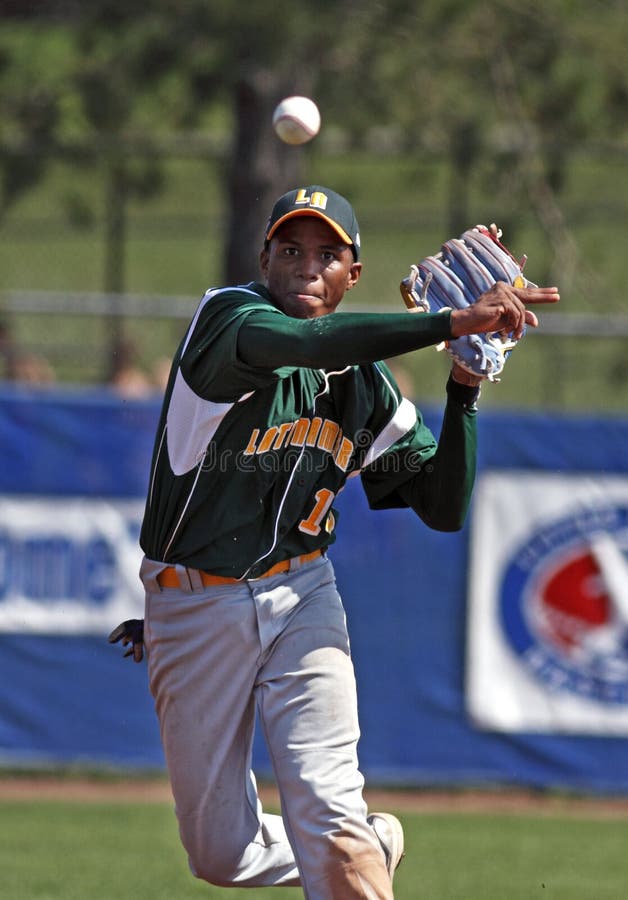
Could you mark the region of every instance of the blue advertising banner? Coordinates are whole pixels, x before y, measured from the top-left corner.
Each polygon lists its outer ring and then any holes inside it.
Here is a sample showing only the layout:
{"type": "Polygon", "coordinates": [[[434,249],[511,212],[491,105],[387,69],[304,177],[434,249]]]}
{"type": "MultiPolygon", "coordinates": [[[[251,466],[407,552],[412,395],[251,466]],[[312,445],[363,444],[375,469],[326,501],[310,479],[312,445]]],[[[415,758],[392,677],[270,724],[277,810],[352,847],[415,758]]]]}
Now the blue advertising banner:
{"type": "MultiPolygon", "coordinates": [[[[625,542],[621,524],[595,527],[597,556],[579,552],[528,567],[529,587],[508,548],[523,548],[529,561],[542,541],[567,534],[558,527],[571,487],[604,477],[606,507],[618,506],[614,486],[628,475],[628,421],[607,418],[480,413],[478,489],[467,526],[456,535],[432,532],[407,510],[369,511],[358,479],[351,479],[338,499],[339,539],[330,552],[347,613],[360,697],[362,767],[371,781],[413,786],[507,784],[628,794],[628,745],[618,721],[626,715],[623,693],[617,689],[615,709],[591,709],[591,697],[570,694],[570,684],[582,688],[581,668],[604,665],[607,678],[621,682],[628,653],[617,611],[616,574],[624,570],[625,542]],[[511,637],[512,621],[534,646],[536,656],[518,656],[511,637]],[[578,604],[565,589],[583,555],[592,569],[578,581],[578,604]],[[577,670],[572,679],[542,680],[540,657],[560,670],[577,670]],[[548,476],[560,481],[556,511],[541,481],[548,476]],[[496,689],[496,666],[507,662],[506,693],[496,689]]],[[[160,400],[124,401],[105,391],[34,391],[7,386],[0,390],[0,764],[30,766],[67,763],[127,767],[163,767],[163,758],[144,666],[123,660],[120,647],[107,645],[106,634],[119,620],[141,614],[141,586],[136,576],[140,555],[136,542],[160,400]]],[[[264,746],[257,739],[254,764],[261,775],[269,771],[264,746]]],[[[438,435],[441,411],[426,410],[426,421],[438,435]]]]}

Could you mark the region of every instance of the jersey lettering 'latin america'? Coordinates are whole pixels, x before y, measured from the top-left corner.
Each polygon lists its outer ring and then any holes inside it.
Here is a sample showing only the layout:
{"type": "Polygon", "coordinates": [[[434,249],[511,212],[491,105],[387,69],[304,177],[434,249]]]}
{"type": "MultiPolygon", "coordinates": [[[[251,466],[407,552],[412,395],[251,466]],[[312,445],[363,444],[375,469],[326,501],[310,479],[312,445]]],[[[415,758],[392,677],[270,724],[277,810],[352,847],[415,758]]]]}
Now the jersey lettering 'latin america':
{"type": "Polygon", "coordinates": [[[256,455],[271,451],[276,451],[288,446],[301,447],[315,447],[332,455],[335,463],[341,471],[347,471],[354,449],[354,443],[344,435],[340,426],[331,419],[316,417],[311,419],[302,417],[294,421],[267,428],[260,438],[260,428],[253,429],[246,447],[243,452],[245,456],[256,455]]]}

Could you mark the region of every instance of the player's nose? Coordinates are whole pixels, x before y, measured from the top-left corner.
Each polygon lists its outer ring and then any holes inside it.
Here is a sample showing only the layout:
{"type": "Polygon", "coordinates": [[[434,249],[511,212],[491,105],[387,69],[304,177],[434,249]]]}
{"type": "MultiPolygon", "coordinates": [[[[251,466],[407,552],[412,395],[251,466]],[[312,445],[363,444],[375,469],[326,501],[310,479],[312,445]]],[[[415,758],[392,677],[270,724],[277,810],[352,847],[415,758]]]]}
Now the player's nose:
{"type": "Polygon", "coordinates": [[[320,274],[321,268],[321,263],[320,256],[317,252],[304,252],[299,258],[299,264],[297,274],[306,279],[316,278],[320,274]]]}

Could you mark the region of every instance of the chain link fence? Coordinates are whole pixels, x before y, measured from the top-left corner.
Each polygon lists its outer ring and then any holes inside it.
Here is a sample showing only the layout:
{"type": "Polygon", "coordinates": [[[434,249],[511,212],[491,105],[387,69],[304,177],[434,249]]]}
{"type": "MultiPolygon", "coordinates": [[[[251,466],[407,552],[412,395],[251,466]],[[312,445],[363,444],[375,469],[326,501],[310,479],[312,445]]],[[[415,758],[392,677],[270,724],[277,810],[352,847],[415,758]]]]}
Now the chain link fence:
{"type": "MultiPolygon", "coordinates": [[[[78,167],[56,160],[45,183],[27,195],[0,220],[0,352],[5,378],[69,385],[114,383],[127,377],[135,393],[161,390],[167,365],[203,292],[221,281],[225,217],[222,156],[198,152],[164,157],[155,176],[157,189],[124,200],[123,233],[115,259],[118,292],[104,290],[113,261],[108,240],[106,176],[98,167],[78,167]]],[[[529,333],[510,359],[502,384],[486,386],[483,405],[622,413],[628,409],[628,313],[624,295],[623,249],[628,235],[628,191],[617,189],[628,181],[628,160],[591,155],[582,157],[573,170],[561,208],[573,251],[573,269],[565,275],[560,308],[540,314],[541,330],[529,333]]],[[[411,263],[434,251],[447,236],[446,175],[438,161],[364,154],[320,153],[307,159],[307,181],[329,183],[352,198],[362,225],[365,270],[359,288],[343,304],[344,309],[402,310],[397,286],[411,263]]],[[[529,276],[538,282],[551,268],[551,246],[531,210],[494,209],[479,182],[471,186],[469,208],[475,221],[515,222],[504,238],[515,251],[527,251],[529,276]]],[[[393,362],[406,391],[422,403],[441,402],[447,361],[424,351],[393,362]]]]}

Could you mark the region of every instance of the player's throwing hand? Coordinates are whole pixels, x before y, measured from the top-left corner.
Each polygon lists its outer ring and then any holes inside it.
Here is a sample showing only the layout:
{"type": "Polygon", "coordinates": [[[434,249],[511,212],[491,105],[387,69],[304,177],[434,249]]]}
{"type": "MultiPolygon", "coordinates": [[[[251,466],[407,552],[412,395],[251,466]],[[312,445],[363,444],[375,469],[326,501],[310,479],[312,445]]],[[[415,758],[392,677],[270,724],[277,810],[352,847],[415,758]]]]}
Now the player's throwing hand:
{"type": "Polygon", "coordinates": [[[499,280],[473,304],[463,309],[453,310],[451,317],[451,331],[454,338],[469,334],[475,334],[479,332],[497,332],[512,333],[514,339],[518,340],[522,337],[525,325],[538,327],[538,320],[534,312],[526,308],[526,304],[552,304],[558,302],[560,298],[557,287],[532,287],[520,288],[511,286],[499,280]]]}

